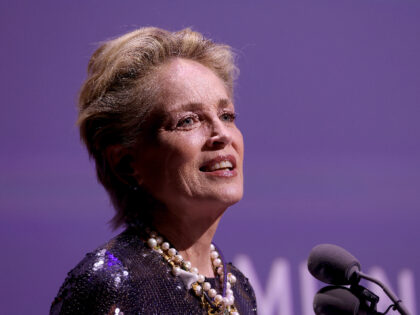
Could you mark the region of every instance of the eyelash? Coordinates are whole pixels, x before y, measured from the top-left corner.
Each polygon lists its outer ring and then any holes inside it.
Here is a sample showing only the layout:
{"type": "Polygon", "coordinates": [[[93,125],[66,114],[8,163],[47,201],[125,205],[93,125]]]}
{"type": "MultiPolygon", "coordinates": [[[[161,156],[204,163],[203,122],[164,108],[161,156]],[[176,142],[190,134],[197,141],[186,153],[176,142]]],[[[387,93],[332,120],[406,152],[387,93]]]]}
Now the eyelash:
{"type": "MultiPolygon", "coordinates": [[[[200,120],[198,116],[196,115],[189,115],[179,120],[176,126],[178,128],[186,128],[190,127],[194,123],[200,120]],[[192,120],[192,124],[187,124],[186,123],[187,120],[191,120],[190,119],[192,120]]],[[[225,122],[232,123],[236,120],[237,116],[237,113],[231,112],[224,112],[219,116],[220,120],[221,120],[225,122]],[[225,117],[226,119],[222,118],[225,117]]]]}
{"type": "Polygon", "coordinates": [[[195,115],[191,115],[187,116],[179,120],[176,127],[187,127],[190,125],[185,125],[185,123],[188,119],[192,119],[193,121],[193,123],[197,121],[198,121],[198,117],[195,115]]]}
{"type": "Polygon", "coordinates": [[[237,113],[231,112],[225,112],[221,114],[220,117],[223,121],[222,117],[225,116],[227,116],[227,120],[225,120],[229,122],[233,122],[235,121],[237,117],[237,113]]]}

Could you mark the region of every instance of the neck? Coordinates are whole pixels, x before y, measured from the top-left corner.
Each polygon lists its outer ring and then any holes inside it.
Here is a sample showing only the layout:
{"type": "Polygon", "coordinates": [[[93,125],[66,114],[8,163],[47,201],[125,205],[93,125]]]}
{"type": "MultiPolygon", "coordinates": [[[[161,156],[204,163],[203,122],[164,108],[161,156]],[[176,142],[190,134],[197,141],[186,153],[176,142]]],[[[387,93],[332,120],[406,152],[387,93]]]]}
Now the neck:
{"type": "Polygon", "coordinates": [[[207,277],[215,277],[210,257],[210,245],[221,217],[225,209],[214,210],[210,211],[201,208],[194,212],[189,209],[188,214],[179,209],[160,211],[156,212],[153,219],[153,225],[163,237],[169,241],[184,258],[186,260],[190,261],[192,266],[197,268],[199,273],[207,277]],[[206,213],[214,214],[207,216],[191,216],[191,212],[199,214],[206,213]]]}

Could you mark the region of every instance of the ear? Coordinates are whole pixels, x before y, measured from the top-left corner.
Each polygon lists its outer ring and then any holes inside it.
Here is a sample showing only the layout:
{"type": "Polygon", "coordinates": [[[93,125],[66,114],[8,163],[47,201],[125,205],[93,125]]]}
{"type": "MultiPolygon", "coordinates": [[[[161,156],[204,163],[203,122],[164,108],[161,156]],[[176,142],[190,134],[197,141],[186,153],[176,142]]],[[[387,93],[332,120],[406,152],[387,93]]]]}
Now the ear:
{"type": "Polygon", "coordinates": [[[134,167],[133,163],[134,159],[134,155],[130,149],[125,148],[121,145],[117,144],[117,145],[108,146],[106,149],[106,157],[107,161],[110,166],[111,170],[116,177],[122,182],[130,186],[139,186],[141,183],[140,177],[137,171],[134,167]]]}

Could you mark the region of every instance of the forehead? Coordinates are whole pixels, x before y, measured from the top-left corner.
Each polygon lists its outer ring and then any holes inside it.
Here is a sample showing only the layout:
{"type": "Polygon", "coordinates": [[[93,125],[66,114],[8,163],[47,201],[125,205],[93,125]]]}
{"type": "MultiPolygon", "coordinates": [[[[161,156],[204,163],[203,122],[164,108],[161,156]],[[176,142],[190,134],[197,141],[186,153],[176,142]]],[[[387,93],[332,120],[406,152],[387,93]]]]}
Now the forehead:
{"type": "Polygon", "coordinates": [[[187,104],[192,104],[208,106],[212,105],[217,106],[221,105],[225,106],[231,104],[230,99],[223,81],[210,69],[203,65],[195,61],[178,58],[176,58],[161,67],[157,73],[157,81],[159,85],[159,90],[160,98],[159,102],[167,110],[174,110],[183,107],[187,104]]]}

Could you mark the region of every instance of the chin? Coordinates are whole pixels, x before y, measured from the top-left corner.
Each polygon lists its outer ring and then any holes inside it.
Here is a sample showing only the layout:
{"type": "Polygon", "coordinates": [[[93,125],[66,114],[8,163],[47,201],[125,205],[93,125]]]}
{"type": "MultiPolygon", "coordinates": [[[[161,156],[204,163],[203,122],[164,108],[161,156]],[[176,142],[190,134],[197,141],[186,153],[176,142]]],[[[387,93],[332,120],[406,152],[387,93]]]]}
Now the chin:
{"type": "Polygon", "coordinates": [[[220,192],[217,197],[221,204],[223,204],[227,206],[231,206],[235,204],[241,200],[243,196],[243,191],[242,187],[240,188],[229,187],[220,192]]]}

